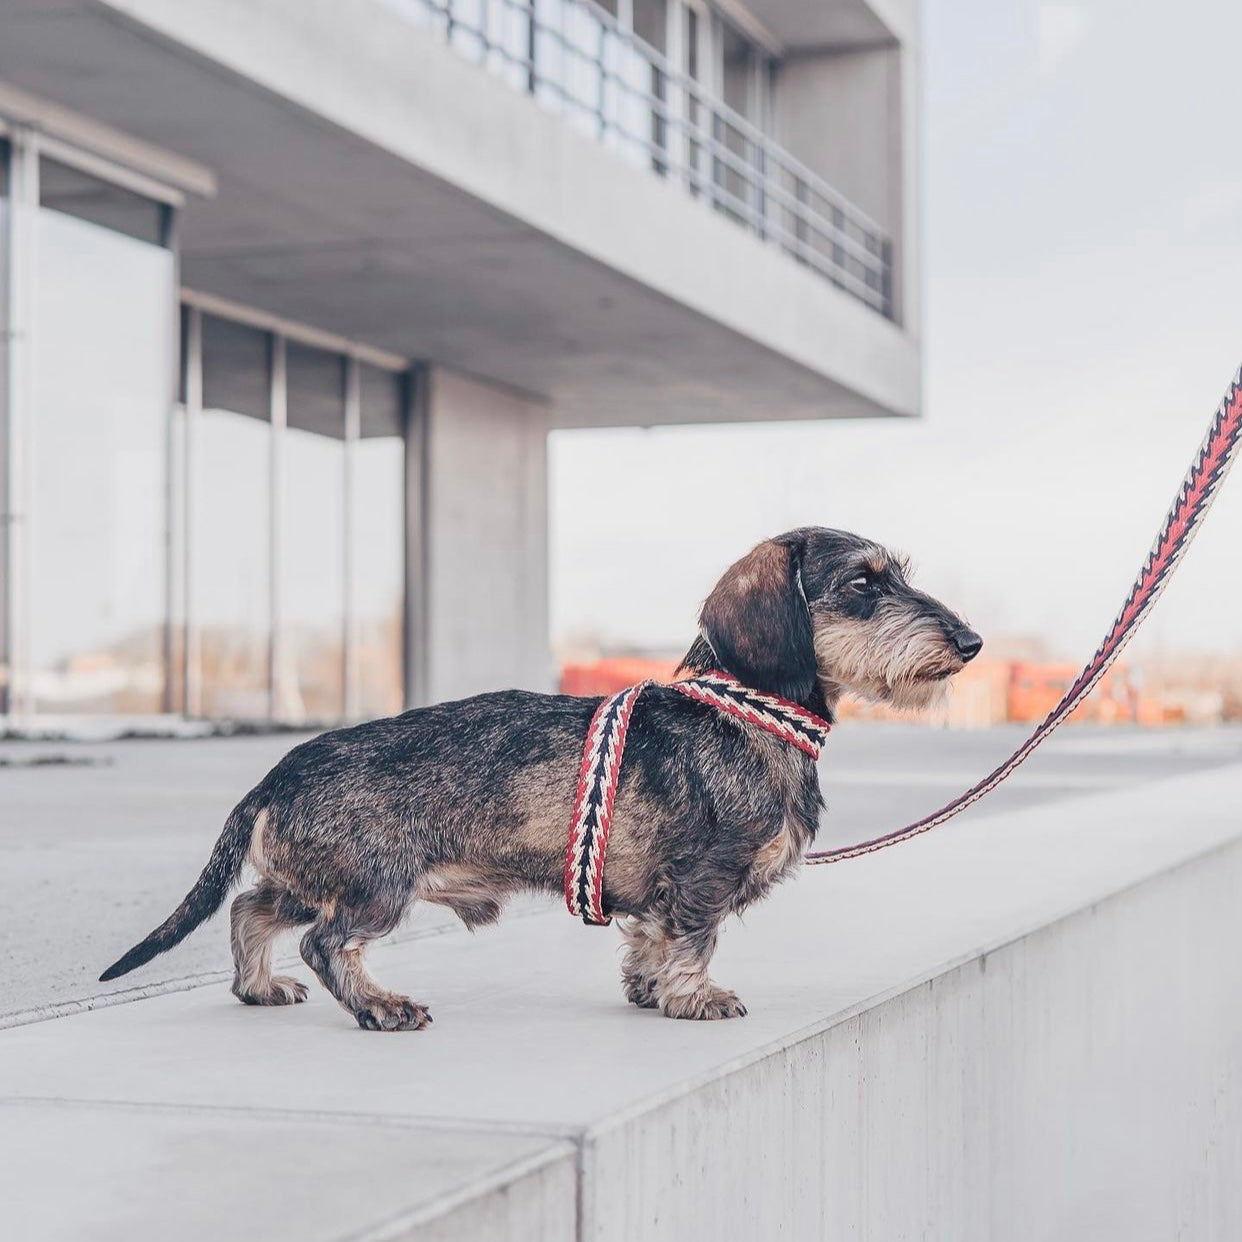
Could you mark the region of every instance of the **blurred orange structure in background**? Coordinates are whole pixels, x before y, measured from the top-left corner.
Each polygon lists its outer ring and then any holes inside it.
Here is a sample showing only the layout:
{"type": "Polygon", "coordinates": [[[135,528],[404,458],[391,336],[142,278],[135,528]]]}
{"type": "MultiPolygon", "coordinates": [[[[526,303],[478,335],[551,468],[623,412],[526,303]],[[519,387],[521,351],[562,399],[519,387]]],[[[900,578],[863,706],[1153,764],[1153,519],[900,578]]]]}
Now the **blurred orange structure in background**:
{"type": "Polygon", "coordinates": [[[559,687],[561,693],[582,696],[609,695],[645,679],[650,679],[666,683],[673,680],[678,661],[636,656],[621,657],[602,657],[593,660],[569,661],[562,664],[559,687]]]}
{"type": "MultiPolygon", "coordinates": [[[[1055,707],[1080,671],[1070,664],[984,657],[969,664],[953,681],[949,698],[941,708],[916,716],[853,700],[841,703],[838,714],[845,719],[922,720],[930,724],[960,728],[979,728],[1001,723],[1037,724],[1055,707]]],[[[1117,664],[1105,675],[1071,720],[1099,724],[1131,724],[1151,726],[1182,722],[1196,716],[1182,704],[1142,689],[1141,676],[1127,665],[1117,664]]],[[[646,678],[666,683],[674,679],[677,660],[637,655],[567,659],[561,667],[560,692],[583,696],[611,694],[646,678]]]]}

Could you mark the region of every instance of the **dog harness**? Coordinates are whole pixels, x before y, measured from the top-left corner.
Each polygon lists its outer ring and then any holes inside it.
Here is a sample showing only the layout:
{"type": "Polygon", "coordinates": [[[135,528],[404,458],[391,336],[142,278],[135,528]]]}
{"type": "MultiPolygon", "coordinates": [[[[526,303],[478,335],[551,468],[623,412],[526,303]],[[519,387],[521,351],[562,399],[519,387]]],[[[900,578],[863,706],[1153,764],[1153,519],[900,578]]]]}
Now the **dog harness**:
{"type": "MultiPolygon", "coordinates": [[[[638,698],[652,682],[648,680],[631,686],[605,699],[595,712],[587,732],[567,844],[564,878],[565,900],[570,913],[591,925],[606,925],[612,920],[603,912],[603,878],[606,850],[618,781],[630,719],[638,698]]],[[[730,674],[713,670],[686,680],[671,683],[668,688],[771,733],[817,759],[831,727],[829,723],[794,702],[747,687],[730,674]]]]}

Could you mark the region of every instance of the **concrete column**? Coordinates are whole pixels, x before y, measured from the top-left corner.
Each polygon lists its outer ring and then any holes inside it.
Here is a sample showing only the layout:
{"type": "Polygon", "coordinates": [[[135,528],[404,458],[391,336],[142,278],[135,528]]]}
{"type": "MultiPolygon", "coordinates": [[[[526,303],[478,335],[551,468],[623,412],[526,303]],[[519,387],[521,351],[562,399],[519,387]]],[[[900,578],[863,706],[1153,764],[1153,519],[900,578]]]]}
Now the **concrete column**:
{"type": "Polygon", "coordinates": [[[411,701],[419,705],[501,688],[551,689],[554,678],[548,640],[546,446],[548,422],[546,409],[538,403],[436,366],[415,373],[407,435],[408,660],[411,701]]]}

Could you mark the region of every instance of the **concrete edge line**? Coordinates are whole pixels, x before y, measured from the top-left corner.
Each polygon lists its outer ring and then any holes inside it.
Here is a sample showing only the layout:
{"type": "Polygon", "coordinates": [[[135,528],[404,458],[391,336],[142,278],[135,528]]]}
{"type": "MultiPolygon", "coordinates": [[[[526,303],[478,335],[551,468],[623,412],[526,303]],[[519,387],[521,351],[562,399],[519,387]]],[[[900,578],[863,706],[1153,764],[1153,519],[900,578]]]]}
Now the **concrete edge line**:
{"type": "Polygon", "coordinates": [[[182,977],[158,983],[95,996],[75,999],[0,1015],[0,1031],[71,1016],[164,995],[187,991],[212,984],[224,982],[231,978],[231,971],[218,971],[182,977]]]}
{"type": "MultiPolygon", "coordinates": [[[[574,1156],[575,1188],[580,1184],[580,1144],[557,1140],[552,1146],[530,1155],[518,1158],[469,1184],[447,1192],[408,1212],[398,1212],[383,1222],[344,1236],[338,1242],[403,1242],[410,1237],[410,1231],[440,1219],[454,1210],[486,1197],[490,1193],[507,1187],[569,1156],[574,1156]]],[[[582,1221],[575,1202],[575,1235],[581,1237],[582,1221]]]]}
{"type": "MultiPolygon", "coordinates": [[[[152,984],[77,998],[0,1015],[0,1031],[76,1015],[161,996],[183,992],[227,982],[233,977],[230,969],[218,970],[179,977],[152,984]]],[[[456,924],[446,923],[439,926],[395,932],[378,943],[384,945],[399,945],[466,931],[456,924]]],[[[285,953],[274,958],[278,967],[296,967],[303,961],[297,953],[285,953]]],[[[512,912],[508,917],[515,920],[547,914],[548,910],[536,907],[531,909],[512,912]]]]}
{"type": "Polygon", "coordinates": [[[725,1077],[730,1076],[851,1021],[871,1009],[879,1008],[940,978],[1023,941],[1136,890],[1158,878],[1177,873],[1218,853],[1242,846],[1242,833],[1202,848],[1166,868],[1137,877],[1085,903],[1075,905],[975,949],[965,951],[855,1004],[757,1048],[721,1063],[673,1086],[663,1089],[605,1119],[585,1126],[579,1140],[583,1151],[597,1139],[725,1077]]]}
{"type": "Polygon", "coordinates": [[[420,1129],[473,1134],[544,1138],[552,1142],[574,1143],[581,1137],[583,1130],[580,1126],[545,1125],[504,1120],[460,1119],[431,1115],[377,1113],[364,1111],[257,1107],[234,1105],[215,1105],[158,1101],[138,1101],[65,1096],[28,1096],[9,1093],[0,1097],[0,1108],[24,1105],[37,1105],[42,1107],[85,1108],[108,1112],[152,1113],[249,1118],[260,1121],[293,1121],[317,1124],[362,1124],[400,1129],[420,1129]]]}

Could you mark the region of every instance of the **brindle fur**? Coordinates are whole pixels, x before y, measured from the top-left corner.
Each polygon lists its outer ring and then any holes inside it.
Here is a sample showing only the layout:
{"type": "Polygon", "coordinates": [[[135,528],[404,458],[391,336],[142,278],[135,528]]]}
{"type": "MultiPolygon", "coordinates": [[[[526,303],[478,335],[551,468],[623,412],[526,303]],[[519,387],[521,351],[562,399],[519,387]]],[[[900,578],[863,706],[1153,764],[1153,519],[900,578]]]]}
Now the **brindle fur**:
{"type": "MultiPolygon", "coordinates": [[[[432,1020],[423,1006],[380,988],[364,970],[365,947],[397,926],[413,900],[450,907],[472,929],[497,921],[508,898],[520,889],[561,893],[565,848],[583,739],[599,699],[508,690],[326,733],[293,749],[233,811],[199,881],[168,920],[103,974],[114,979],[176,944],[218,908],[248,862],[260,882],[233,902],[234,993],[249,1005],[289,1004],[305,999],[301,983],[271,974],[271,941],[283,930],[306,926],[301,955],[330,993],[368,1030],[421,1029],[432,1020]]],[[[754,903],[795,869],[815,835],[822,804],[815,762],[772,735],[658,685],[645,691],[635,706],[620,775],[604,879],[604,906],[617,917],[627,946],[621,974],[627,1000],[681,1019],[725,1018],[747,1012],[735,994],[713,983],[707,972],[722,920],[754,903]]],[[[874,543],[844,532],[806,528],[763,542],[727,571],[702,608],[699,635],[682,664],[690,673],[720,666],[751,686],[795,700],[828,718],[846,690],[901,705],[927,706],[982,643],[953,612],[908,584],[904,563],[874,543]]]]}

